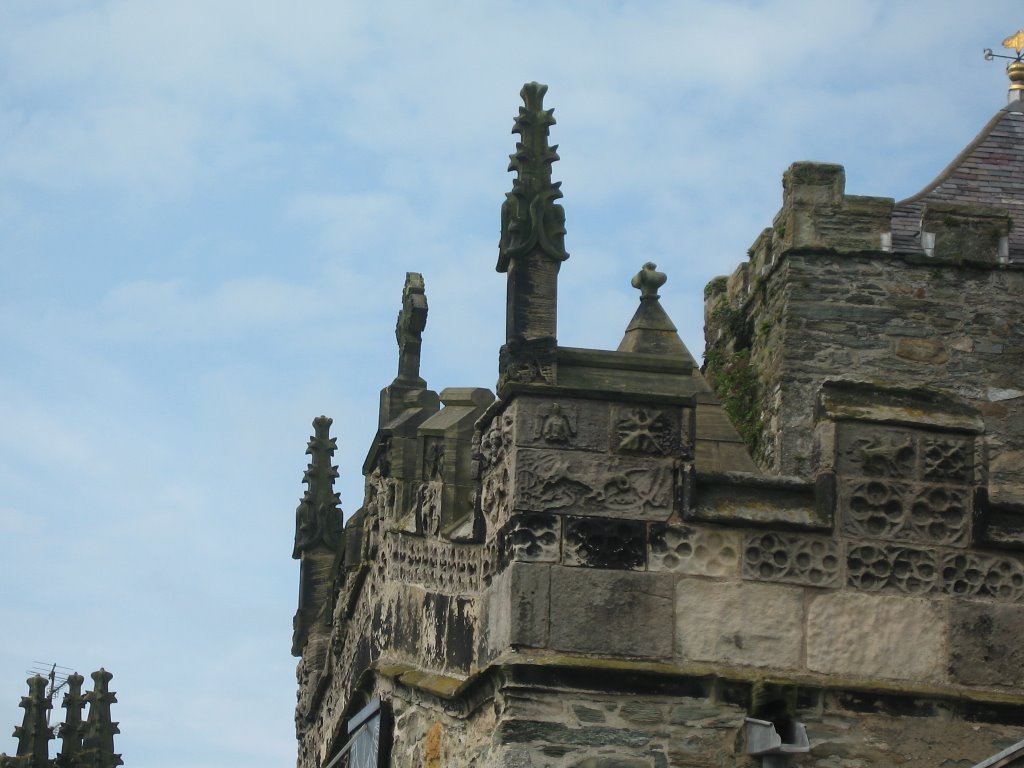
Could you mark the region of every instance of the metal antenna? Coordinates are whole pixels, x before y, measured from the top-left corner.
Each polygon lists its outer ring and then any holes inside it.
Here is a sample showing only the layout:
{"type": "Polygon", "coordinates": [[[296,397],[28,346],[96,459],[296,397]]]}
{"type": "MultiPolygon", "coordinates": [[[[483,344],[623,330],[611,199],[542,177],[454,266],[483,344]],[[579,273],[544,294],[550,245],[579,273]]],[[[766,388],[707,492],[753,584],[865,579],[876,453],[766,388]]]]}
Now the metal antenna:
{"type": "MultiPolygon", "coordinates": [[[[40,675],[48,680],[46,695],[48,700],[53,704],[61,690],[68,685],[68,676],[73,673],[73,669],[52,663],[33,661],[33,667],[25,673],[31,675],[40,675]]],[[[47,726],[49,727],[52,708],[46,710],[47,726]]]]}

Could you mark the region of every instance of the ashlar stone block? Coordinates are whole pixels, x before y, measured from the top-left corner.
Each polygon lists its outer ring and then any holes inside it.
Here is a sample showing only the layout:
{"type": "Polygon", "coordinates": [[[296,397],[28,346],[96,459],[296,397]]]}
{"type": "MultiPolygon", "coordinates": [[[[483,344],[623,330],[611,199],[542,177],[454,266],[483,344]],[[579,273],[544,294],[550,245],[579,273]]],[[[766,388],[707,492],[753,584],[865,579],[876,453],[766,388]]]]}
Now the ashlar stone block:
{"type": "Polygon", "coordinates": [[[669,658],[672,653],[673,620],[672,579],[666,575],[636,572],[562,567],[552,567],[550,628],[551,648],[573,652],[599,652],[603,654],[635,656],[650,658],[669,658]]]}
{"type": "Polygon", "coordinates": [[[697,578],[681,578],[676,587],[676,654],[682,661],[712,661],[781,669],[795,669],[799,667],[803,642],[803,590],[774,584],[705,581],[697,578]]]}
{"type": "Polygon", "coordinates": [[[1005,685],[1020,686],[1024,680],[1024,648],[1021,644],[1021,638],[1024,634],[1024,606],[997,604],[968,601],[957,601],[953,604],[950,640],[950,673],[954,681],[969,685],[1005,685]]]}
{"type": "Polygon", "coordinates": [[[814,597],[808,608],[807,625],[807,667],[816,672],[873,678],[911,680],[919,682],[941,683],[945,678],[946,639],[947,631],[944,606],[939,600],[849,592],[821,593],[814,597]]]}

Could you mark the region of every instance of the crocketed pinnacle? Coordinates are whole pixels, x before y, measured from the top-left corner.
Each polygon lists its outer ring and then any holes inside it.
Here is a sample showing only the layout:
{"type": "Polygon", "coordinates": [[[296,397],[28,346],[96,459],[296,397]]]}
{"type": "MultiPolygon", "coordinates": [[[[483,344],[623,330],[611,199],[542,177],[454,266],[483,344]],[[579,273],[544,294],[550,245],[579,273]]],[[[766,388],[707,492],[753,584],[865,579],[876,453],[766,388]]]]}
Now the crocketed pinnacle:
{"type": "Polygon", "coordinates": [[[564,248],[565,222],[564,208],[554,202],[561,197],[560,182],[551,182],[551,165],[558,159],[557,146],[548,146],[549,127],[554,125],[553,110],[543,109],[543,98],[548,86],[535,82],[524,84],[520,93],[525,105],[519,109],[512,132],[521,136],[514,154],[510,155],[509,171],[515,171],[517,175],[501,209],[502,228],[497,271],[506,272],[512,259],[536,250],[557,261],[563,261],[569,257],[564,248]]]}
{"type": "Polygon", "coordinates": [[[118,723],[111,720],[111,705],[117,703],[116,694],[108,690],[109,683],[112,678],[111,673],[102,668],[91,674],[94,689],[83,697],[89,706],[89,709],[83,742],[83,752],[81,764],[87,768],[114,768],[124,764],[120,754],[114,753],[114,736],[120,732],[118,723]]]}
{"type": "Polygon", "coordinates": [[[319,416],[313,420],[314,435],[310,437],[306,453],[311,456],[311,461],[304,474],[303,481],[308,486],[296,511],[296,531],[292,557],[298,559],[304,550],[323,544],[331,548],[336,548],[342,525],[342,514],[340,508],[340,495],[334,491],[334,481],[339,475],[337,467],[331,464],[338,443],[329,433],[333,420],[326,416],[319,416]]]}
{"type": "Polygon", "coordinates": [[[17,757],[26,758],[25,765],[34,767],[47,765],[48,759],[48,742],[54,737],[47,723],[47,712],[52,705],[46,693],[47,679],[36,675],[27,680],[30,695],[22,698],[19,706],[25,710],[22,725],[14,728],[14,735],[18,740],[17,757]]]}

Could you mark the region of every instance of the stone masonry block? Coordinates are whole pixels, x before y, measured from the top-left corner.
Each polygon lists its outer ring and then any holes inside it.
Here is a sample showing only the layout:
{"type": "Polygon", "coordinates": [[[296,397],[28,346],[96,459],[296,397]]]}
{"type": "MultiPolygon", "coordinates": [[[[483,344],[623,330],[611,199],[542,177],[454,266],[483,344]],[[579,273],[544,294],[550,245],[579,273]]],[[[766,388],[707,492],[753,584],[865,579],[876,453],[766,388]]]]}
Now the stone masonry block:
{"type": "Polygon", "coordinates": [[[551,575],[551,648],[573,652],[599,652],[604,654],[660,658],[670,657],[672,652],[673,617],[672,579],[658,574],[563,567],[553,567],[551,575]]]}
{"type": "Polygon", "coordinates": [[[479,652],[482,659],[491,660],[513,646],[546,647],[548,640],[548,622],[550,591],[550,566],[531,563],[513,563],[501,574],[495,578],[485,604],[484,616],[485,626],[485,642],[479,652]]]}
{"type": "Polygon", "coordinates": [[[950,673],[953,681],[969,685],[1004,685],[1021,686],[1024,681],[1024,649],[1021,645],[1021,638],[1024,634],[1024,606],[1006,605],[965,601],[958,601],[953,604],[950,639],[950,673]]]}
{"type": "Polygon", "coordinates": [[[809,604],[807,622],[807,667],[821,673],[939,683],[945,680],[946,644],[947,629],[944,606],[937,600],[847,592],[818,594],[809,604]]]}
{"type": "Polygon", "coordinates": [[[800,664],[803,627],[803,589],[775,585],[709,581],[693,578],[683,578],[676,585],[676,654],[682,661],[713,661],[783,669],[796,669],[800,664]]]}

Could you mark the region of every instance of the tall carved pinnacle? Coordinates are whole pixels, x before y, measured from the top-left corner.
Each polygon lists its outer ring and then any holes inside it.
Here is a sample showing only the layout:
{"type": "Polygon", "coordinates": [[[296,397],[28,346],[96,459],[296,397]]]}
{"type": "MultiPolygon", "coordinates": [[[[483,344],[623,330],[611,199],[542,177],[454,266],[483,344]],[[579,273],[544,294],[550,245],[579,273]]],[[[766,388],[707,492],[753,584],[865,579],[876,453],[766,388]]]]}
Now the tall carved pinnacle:
{"type": "Polygon", "coordinates": [[[75,673],[67,678],[69,689],[63,698],[62,707],[66,710],[64,721],[59,728],[59,736],[62,741],[61,749],[54,764],[60,768],[76,768],[78,756],[82,751],[84,735],[82,716],[82,711],[85,705],[85,699],[82,694],[83,676],[75,673]]]}
{"type": "Polygon", "coordinates": [[[120,733],[118,723],[112,721],[110,708],[112,704],[117,702],[116,695],[107,688],[113,675],[103,668],[91,674],[94,683],[93,690],[85,695],[84,700],[90,705],[83,742],[83,751],[79,764],[87,768],[114,768],[123,764],[122,757],[114,752],[114,736],[120,733]]]}
{"type": "Polygon", "coordinates": [[[335,550],[338,546],[343,528],[340,495],[334,491],[334,481],[339,475],[337,466],[332,465],[332,459],[338,443],[329,433],[333,420],[325,416],[319,416],[313,420],[314,433],[309,441],[306,453],[311,456],[311,461],[304,474],[303,481],[308,486],[296,511],[296,529],[292,558],[299,559],[303,551],[322,545],[335,550]]]}
{"type": "Polygon", "coordinates": [[[558,158],[557,145],[548,147],[549,127],[554,125],[553,110],[543,109],[543,98],[547,90],[547,85],[532,82],[524,85],[520,93],[525,105],[519,109],[512,132],[520,135],[521,141],[517,142],[515,154],[510,155],[509,171],[515,171],[517,175],[501,209],[501,234],[497,272],[508,272],[511,260],[537,250],[559,262],[569,258],[564,248],[565,222],[564,208],[554,202],[561,197],[560,184],[551,182],[551,166],[558,158]]]}
{"type": "Polygon", "coordinates": [[[402,308],[398,315],[396,327],[396,334],[399,350],[399,364],[396,382],[413,385],[419,387],[425,387],[426,383],[419,375],[421,354],[422,334],[426,325],[428,309],[422,274],[407,271],[402,297],[402,308]]]}
{"type": "Polygon", "coordinates": [[[48,752],[48,742],[53,739],[53,735],[47,723],[47,711],[51,709],[52,705],[46,693],[47,679],[36,674],[27,680],[29,695],[21,698],[19,706],[25,710],[22,725],[14,728],[14,735],[18,740],[17,757],[25,759],[21,762],[27,768],[44,768],[49,765],[48,752]]]}

